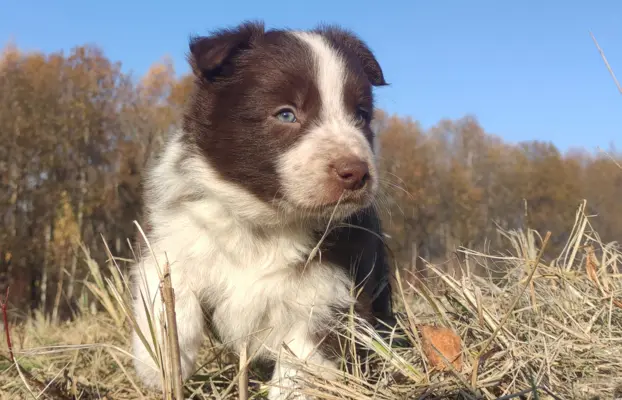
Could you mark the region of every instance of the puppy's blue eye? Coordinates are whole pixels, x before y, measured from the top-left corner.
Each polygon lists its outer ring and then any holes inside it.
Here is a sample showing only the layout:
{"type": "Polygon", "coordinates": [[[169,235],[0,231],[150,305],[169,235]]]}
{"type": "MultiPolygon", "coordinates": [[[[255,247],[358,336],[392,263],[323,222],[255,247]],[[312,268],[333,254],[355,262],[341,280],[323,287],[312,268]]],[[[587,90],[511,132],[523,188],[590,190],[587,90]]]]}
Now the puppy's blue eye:
{"type": "Polygon", "coordinates": [[[356,112],[355,118],[356,122],[358,125],[362,125],[366,124],[369,118],[369,113],[366,109],[358,108],[356,112]]]}
{"type": "Polygon", "coordinates": [[[291,110],[288,109],[280,110],[276,117],[281,121],[287,123],[293,123],[297,121],[295,114],[291,110]]]}

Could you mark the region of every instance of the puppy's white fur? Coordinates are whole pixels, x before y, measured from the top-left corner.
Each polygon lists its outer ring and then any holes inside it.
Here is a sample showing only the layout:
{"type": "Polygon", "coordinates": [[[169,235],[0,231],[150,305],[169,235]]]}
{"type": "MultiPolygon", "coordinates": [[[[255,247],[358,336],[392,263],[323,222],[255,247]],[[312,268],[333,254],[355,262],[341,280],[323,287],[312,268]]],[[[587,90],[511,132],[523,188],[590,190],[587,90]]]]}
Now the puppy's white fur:
{"type": "MultiPolygon", "coordinates": [[[[348,308],[354,301],[350,293],[352,282],[343,270],[313,261],[304,268],[308,255],[316,244],[310,227],[300,221],[296,205],[317,204],[316,194],[326,171],[325,164],[333,157],[343,156],[345,149],[369,163],[371,176],[377,176],[371,147],[343,108],[342,101],[346,70],[340,57],[318,34],[296,33],[306,43],[314,55],[318,85],[323,106],[321,122],[278,160],[278,178],[283,184],[287,203],[277,208],[264,203],[242,188],[222,179],[204,158],[188,150],[179,131],[171,137],[161,158],[147,176],[146,206],[150,227],[149,240],[156,256],[156,260],[146,250],[140,263],[133,268],[136,319],[142,332],[150,338],[142,297],[153,303],[153,315],[159,318],[161,310],[157,266],[169,262],[175,295],[179,342],[182,356],[182,373],[184,378],[191,376],[199,348],[203,340],[204,324],[203,305],[211,306],[213,323],[224,343],[239,351],[244,340],[249,340],[249,354],[262,355],[269,351],[278,353],[283,343],[299,357],[321,365],[335,366],[314,349],[313,333],[326,328],[331,322],[331,307],[348,308]]],[[[160,384],[160,372],[135,332],[133,342],[137,373],[145,384],[157,389],[160,384]]],[[[269,398],[280,399],[289,394],[294,383],[290,378],[298,372],[292,364],[279,359],[276,366],[269,398]]],[[[341,217],[354,210],[343,208],[341,217]]]]}

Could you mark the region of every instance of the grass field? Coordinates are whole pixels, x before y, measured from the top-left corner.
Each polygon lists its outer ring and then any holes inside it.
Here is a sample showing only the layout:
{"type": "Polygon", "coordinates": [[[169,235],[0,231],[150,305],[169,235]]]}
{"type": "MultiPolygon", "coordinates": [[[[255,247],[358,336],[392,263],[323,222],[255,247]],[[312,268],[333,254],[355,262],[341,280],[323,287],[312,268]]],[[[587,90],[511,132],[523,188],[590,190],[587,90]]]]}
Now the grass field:
{"type": "MultiPolygon", "coordinates": [[[[402,322],[407,331],[412,348],[393,349],[380,339],[352,331],[351,340],[370,349],[373,356],[363,365],[358,363],[338,380],[328,382],[311,376],[305,382],[306,391],[325,399],[498,398],[563,399],[622,398],[622,254],[616,244],[602,244],[580,207],[576,222],[565,249],[552,261],[537,260],[544,241],[536,232],[504,232],[508,245],[505,254],[483,254],[465,249],[461,277],[450,276],[438,265],[427,265],[438,289],[433,292],[422,286],[405,283],[395,289],[402,322]],[[461,338],[461,361],[442,368],[433,360],[434,346],[430,349],[429,325],[448,327],[461,338]],[[474,275],[475,270],[490,273],[474,275]]],[[[128,338],[132,325],[127,313],[128,294],[124,279],[113,264],[98,266],[83,250],[91,271],[89,283],[90,297],[99,299],[101,312],[83,303],[81,316],[72,322],[54,326],[39,315],[19,324],[9,326],[14,356],[12,361],[5,340],[0,360],[0,399],[154,399],[163,397],[140,388],[133,371],[128,338]]],[[[247,380],[241,375],[238,360],[223,352],[218,343],[207,339],[195,374],[184,386],[184,397],[195,399],[235,399],[243,397],[247,380]]],[[[248,376],[249,398],[262,398],[268,389],[262,382],[262,371],[251,366],[248,376]]],[[[163,385],[174,386],[169,374],[163,374],[163,385]]],[[[166,349],[162,349],[162,361],[167,365],[166,349]]]]}

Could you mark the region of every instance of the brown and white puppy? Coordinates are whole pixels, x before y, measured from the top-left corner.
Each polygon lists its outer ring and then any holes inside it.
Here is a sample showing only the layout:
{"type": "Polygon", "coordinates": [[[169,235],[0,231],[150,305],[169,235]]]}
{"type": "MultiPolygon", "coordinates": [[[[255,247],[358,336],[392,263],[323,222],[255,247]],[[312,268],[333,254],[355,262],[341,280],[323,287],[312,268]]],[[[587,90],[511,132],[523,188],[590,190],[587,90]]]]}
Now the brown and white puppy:
{"type": "MultiPolygon", "coordinates": [[[[379,221],[373,204],[378,187],[374,132],[369,128],[374,108],[372,87],[386,85],[381,68],[369,48],[351,32],[335,27],[324,27],[311,31],[265,30],[262,23],[247,23],[191,40],[189,60],[195,75],[195,89],[183,119],[183,129],[171,136],[161,156],[148,171],[145,198],[149,240],[157,259],[147,250],[134,269],[135,316],[143,332],[149,332],[141,297],[153,302],[154,315],[160,316],[157,266],[168,260],[176,299],[176,313],[184,379],[191,374],[203,336],[207,309],[211,326],[222,341],[239,352],[244,339],[249,337],[249,354],[270,358],[281,351],[283,342],[297,356],[317,365],[336,365],[323,339],[340,313],[353,306],[367,319],[391,319],[391,296],[379,221]],[[330,223],[346,223],[345,227],[331,230],[318,252],[313,250],[330,223]],[[358,301],[350,292],[354,283],[365,287],[358,301]]],[[[137,373],[145,384],[157,389],[160,375],[151,356],[135,332],[133,342],[137,373]]],[[[276,399],[295,391],[291,377],[297,373],[293,364],[277,359],[269,399],[276,399]]]]}

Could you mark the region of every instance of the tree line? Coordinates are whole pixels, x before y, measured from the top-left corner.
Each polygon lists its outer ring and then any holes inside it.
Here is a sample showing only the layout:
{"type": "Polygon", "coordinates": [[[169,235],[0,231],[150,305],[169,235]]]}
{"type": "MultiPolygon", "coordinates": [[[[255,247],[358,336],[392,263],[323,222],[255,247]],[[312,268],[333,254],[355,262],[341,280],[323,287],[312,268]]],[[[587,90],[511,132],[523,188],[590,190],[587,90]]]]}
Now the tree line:
{"type": "MultiPolygon", "coordinates": [[[[67,54],[60,52],[47,54],[22,51],[10,44],[0,55],[0,294],[9,286],[14,314],[23,316],[38,308],[55,320],[70,316],[78,299],[86,295],[82,283],[88,276],[82,244],[94,259],[104,264],[108,247],[116,257],[132,258],[131,242],[138,232],[133,222],[141,219],[141,175],[150,157],[160,149],[169,133],[176,129],[192,84],[189,76],[177,77],[172,62],[167,59],[154,63],[144,76],[137,78],[122,71],[121,64],[108,59],[97,46],[77,46],[67,54]]],[[[383,195],[377,201],[388,236],[387,241],[400,268],[426,276],[419,258],[441,263],[455,256],[459,247],[503,252],[503,239],[498,230],[533,228],[541,232],[552,231],[551,252],[558,251],[570,234],[577,207],[583,198],[588,200],[588,212],[595,215],[592,222],[604,241],[622,240],[622,168],[622,156],[611,148],[607,154],[582,151],[562,152],[551,143],[537,140],[512,145],[486,132],[474,116],[439,121],[433,128],[424,129],[413,119],[388,114],[379,110],[373,124],[378,136],[383,195]]]]}

